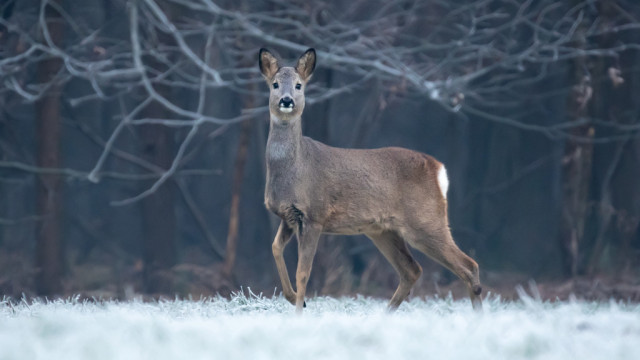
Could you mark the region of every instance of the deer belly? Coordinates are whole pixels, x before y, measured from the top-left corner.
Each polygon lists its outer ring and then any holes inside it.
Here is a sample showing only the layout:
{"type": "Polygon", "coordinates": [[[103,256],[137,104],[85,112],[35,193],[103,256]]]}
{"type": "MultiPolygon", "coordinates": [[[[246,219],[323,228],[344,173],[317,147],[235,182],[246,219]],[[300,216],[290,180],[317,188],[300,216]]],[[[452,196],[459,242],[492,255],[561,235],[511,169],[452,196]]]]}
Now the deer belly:
{"type": "Polygon", "coordinates": [[[392,226],[390,220],[378,217],[363,217],[355,214],[351,216],[342,214],[339,216],[332,216],[328,218],[323,227],[323,232],[327,233],[349,235],[353,235],[365,233],[379,232],[379,231],[390,228],[392,226]]]}

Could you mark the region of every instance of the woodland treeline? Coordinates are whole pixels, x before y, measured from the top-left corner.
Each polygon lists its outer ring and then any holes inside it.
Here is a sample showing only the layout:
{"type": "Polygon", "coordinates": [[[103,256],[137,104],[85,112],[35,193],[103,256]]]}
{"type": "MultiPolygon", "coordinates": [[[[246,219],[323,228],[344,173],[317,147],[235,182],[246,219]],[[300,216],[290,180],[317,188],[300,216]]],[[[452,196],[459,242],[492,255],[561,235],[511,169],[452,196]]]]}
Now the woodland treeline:
{"type": "MultiPolygon", "coordinates": [[[[640,274],[640,4],[632,0],[472,0],[342,1],[156,0],[7,0],[0,2],[0,294],[10,296],[83,294],[124,298],[133,294],[225,294],[243,287],[271,294],[279,284],[270,248],[279,221],[263,206],[268,89],[257,68],[257,51],[263,46],[291,61],[310,46],[318,51],[318,67],[308,88],[302,133],[333,146],[363,148],[402,146],[431,154],[446,164],[450,176],[449,211],[453,234],[460,247],[479,262],[484,279],[499,279],[499,274],[519,274],[528,278],[547,279],[606,276],[634,281],[640,274]]],[[[321,240],[308,292],[321,294],[386,293],[396,288],[396,273],[365,237],[326,237],[321,240]]],[[[454,279],[446,270],[417,255],[425,270],[421,287],[439,286],[454,279]]],[[[296,267],[296,246],[290,245],[285,256],[291,270],[296,267]]]]}

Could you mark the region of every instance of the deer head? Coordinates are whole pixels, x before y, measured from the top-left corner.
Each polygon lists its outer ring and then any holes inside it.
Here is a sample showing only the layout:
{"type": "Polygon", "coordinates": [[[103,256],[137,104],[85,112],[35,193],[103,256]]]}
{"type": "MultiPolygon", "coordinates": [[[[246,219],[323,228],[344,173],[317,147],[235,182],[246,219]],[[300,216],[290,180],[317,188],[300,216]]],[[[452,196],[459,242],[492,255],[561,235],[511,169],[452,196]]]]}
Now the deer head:
{"type": "Polygon", "coordinates": [[[316,61],[316,54],[314,49],[309,49],[299,58],[295,67],[281,67],[277,58],[270,52],[266,49],[262,48],[259,53],[259,66],[262,74],[270,88],[269,108],[272,119],[277,122],[285,124],[300,118],[305,106],[305,98],[304,93],[305,87],[311,76],[314,70],[316,61]]]}

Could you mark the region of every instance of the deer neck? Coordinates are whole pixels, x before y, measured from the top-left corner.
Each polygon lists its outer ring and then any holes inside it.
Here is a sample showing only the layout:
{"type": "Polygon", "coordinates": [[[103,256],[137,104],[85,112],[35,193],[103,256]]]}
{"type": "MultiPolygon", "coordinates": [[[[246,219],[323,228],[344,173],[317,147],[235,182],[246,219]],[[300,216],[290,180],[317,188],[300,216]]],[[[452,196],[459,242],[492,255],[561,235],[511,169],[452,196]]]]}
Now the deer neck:
{"type": "Polygon", "coordinates": [[[265,203],[270,210],[278,213],[282,210],[282,206],[286,206],[296,202],[296,185],[300,170],[304,163],[301,158],[302,152],[302,143],[301,122],[299,118],[294,121],[284,123],[272,118],[270,124],[270,128],[266,150],[266,166],[267,174],[265,188],[265,203]]]}
{"type": "Polygon", "coordinates": [[[293,165],[298,162],[302,141],[301,118],[292,119],[286,122],[281,121],[272,115],[270,123],[270,129],[267,144],[266,154],[267,160],[267,164],[281,163],[293,165]]]}

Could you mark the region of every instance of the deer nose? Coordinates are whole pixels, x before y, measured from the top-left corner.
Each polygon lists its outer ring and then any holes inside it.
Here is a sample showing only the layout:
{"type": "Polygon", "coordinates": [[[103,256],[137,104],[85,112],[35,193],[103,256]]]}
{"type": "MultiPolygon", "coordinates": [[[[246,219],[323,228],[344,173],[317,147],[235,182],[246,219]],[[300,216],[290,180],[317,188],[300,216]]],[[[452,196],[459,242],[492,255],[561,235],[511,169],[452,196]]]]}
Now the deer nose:
{"type": "Polygon", "coordinates": [[[286,96],[282,98],[279,103],[280,107],[290,108],[294,107],[294,102],[292,98],[288,96],[286,96]]]}

